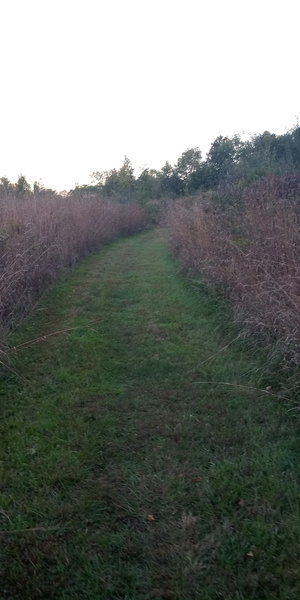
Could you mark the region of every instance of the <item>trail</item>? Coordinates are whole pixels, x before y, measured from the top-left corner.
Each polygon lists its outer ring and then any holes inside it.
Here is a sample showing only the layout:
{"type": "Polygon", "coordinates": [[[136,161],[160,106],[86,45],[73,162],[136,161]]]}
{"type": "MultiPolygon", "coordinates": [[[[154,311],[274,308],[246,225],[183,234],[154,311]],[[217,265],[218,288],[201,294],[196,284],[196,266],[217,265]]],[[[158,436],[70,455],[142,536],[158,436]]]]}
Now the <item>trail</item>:
{"type": "Polygon", "coordinates": [[[4,407],[2,529],[0,540],[4,548],[3,598],[12,600],[59,599],[143,600],[154,598],[184,600],[247,600],[298,599],[300,594],[299,451],[297,424],[282,402],[259,391],[270,383],[263,374],[263,353],[254,353],[242,345],[225,306],[208,290],[183,278],[160,233],[150,232],[118,241],[87,258],[50,290],[32,315],[10,341],[19,348],[13,366],[28,383],[24,384],[10,373],[3,374],[0,391],[4,407]],[[37,341],[26,347],[27,340],[37,341]]]}

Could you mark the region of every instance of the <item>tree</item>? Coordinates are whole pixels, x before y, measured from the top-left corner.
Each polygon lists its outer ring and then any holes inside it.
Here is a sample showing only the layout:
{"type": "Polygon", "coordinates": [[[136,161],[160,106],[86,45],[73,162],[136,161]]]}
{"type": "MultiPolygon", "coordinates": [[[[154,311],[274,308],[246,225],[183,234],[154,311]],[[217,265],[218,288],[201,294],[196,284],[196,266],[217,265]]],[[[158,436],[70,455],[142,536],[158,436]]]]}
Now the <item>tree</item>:
{"type": "Polygon", "coordinates": [[[299,169],[300,167],[300,126],[296,126],[298,127],[295,127],[291,134],[291,142],[292,154],[294,166],[294,168],[299,169]]]}
{"type": "Polygon", "coordinates": [[[26,193],[30,192],[30,185],[27,181],[25,176],[24,175],[20,175],[18,178],[17,182],[15,185],[16,194],[20,197],[23,197],[26,193]]]}
{"type": "Polygon", "coordinates": [[[106,171],[96,171],[92,173],[90,177],[94,180],[94,183],[97,187],[102,186],[103,186],[108,175],[108,172],[106,171]]]}
{"type": "Polygon", "coordinates": [[[207,163],[211,170],[211,182],[212,186],[217,185],[222,181],[220,180],[228,179],[232,172],[236,160],[238,156],[238,153],[241,143],[240,139],[237,135],[232,138],[218,136],[212,144],[207,157],[207,163]]]}
{"type": "Polygon", "coordinates": [[[41,194],[44,190],[45,189],[41,181],[35,181],[33,185],[33,192],[34,196],[40,196],[41,194]]]}
{"type": "Polygon", "coordinates": [[[0,180],[0,193],[2,196],[6,196],[12,194],[14,191],[14,185],[10,182],[8,178],[4,177],[1,177],[0,180]]]}
{"type": "Polygon", "coordinates": [[[96,181],[96,187],[98,192],[102,192],[105,195],[116,199],[121,202],[129,202],[133,200],[135,183],[134,170],[128,157],[125,156],[120,170],[114,169],[104,172],[97,171],[92,174],[93,179],[96,181]]]}
{"type": "Polygon", "coordinates": [[[194,190],[192,184],[191,186],[193,176],[198,172],[201,164],[202,155],[200,150],[197,146],[196,148],[191,148],[182,153],[176,164],[175,169],[180,180],[183,193],[187,193],[194,190]]]}
{"type": "Polygon", "coordinates": [[[125,155],[122,166],[118,172],[120,200],[126,201],[128,202],[133,200],[134,186],[135,182],[134,171],[130,159],[125,155]]]}
{"type": "Polygon", "coordinates": [[[182,192],[182,184],[178,173],[175,168],[173,168],[169,162],[166,162],[164,166],[162,167],[160,175],[161,181],[161,191],[164,196],[173,198],[179,196],[182,192]]]}
{"type": "Polygon", "coordinates": [[[136,180],[135,185],[135,197],[138,202],[144,203],[148,200],[152,200],[160,197],[161,193],[161,180],[160,173],[153,169],[149,169],[144,169],[136,180]]]}

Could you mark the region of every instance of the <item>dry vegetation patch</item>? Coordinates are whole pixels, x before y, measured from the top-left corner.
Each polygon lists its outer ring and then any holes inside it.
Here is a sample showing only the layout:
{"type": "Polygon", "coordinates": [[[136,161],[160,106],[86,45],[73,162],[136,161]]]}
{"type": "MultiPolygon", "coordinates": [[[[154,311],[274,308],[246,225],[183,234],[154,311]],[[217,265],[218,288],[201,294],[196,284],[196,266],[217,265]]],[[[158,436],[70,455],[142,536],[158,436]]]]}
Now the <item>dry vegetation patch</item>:
{"type": "Polygon", "coordinates": [[[122,204],[92,197],[62,197],[55,195],[40,197],[29,196],[20,198],[9,195],[0,199],[0,333],[4,334],[23,315],[28,311],[40,296],[61,271],[72,266],[84,255],[96,249],[120,235],[130,234],[142,229],[145,224],[145,216],[138,205],[122,204]]]}
{"type": "Polygon", "coordinates": [[[173,207],[168,218],[171,243],[175,251],[190,272],[201,275],[204,282],[221,285],[232,301],[237,321],[245,327],[266,338],[274,347],[274,343],[284,350],[289,363],[299,364],[300,324],[300,175],[290,177],[268,177],[249,189],[232,188],[197,198],[191,205],[181,201],[173,207]]]}

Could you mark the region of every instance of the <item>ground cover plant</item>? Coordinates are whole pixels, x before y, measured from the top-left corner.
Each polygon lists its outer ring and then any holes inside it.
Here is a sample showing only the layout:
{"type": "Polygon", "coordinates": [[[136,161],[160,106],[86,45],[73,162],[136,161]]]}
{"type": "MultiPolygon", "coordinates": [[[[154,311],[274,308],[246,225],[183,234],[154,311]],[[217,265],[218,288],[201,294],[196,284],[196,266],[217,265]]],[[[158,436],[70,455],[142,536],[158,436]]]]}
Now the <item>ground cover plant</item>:
{"type": "Polygon", "coordinates": [[[17,320],[28,311],[48,286],[62,270],[75,264],[80,257],[122,234],[129,234],[143,228],[145,224],[145,216],[141,208],[133,204],[127,205],[89,196],[63,197],[53,193],[30,193],[19,178],[23,184],[21,194],[17,184],[13,189],[6,187],[0,195],[0,339],[17,320]]]}
{"type": "Polygon", "coordinates": [[[5,426],[2,439],[4,476],[1,502],[2,598],[6,600],[70,599],[139,600],[154,598],[183,600],[298,600],[300,592],[299,455],[299,432],[297,411],[289,410],[284,398],[280,397],[278,375],[265,368],[265,354],[248,347],[231,321],[226,305],[206,286],[184,279],[159,234],[153,231],[120,240],[84,260],[59,281],[10,340],[15,347],[14,365],[18,376],[4,372],[0,384],[5,426]]]}
{"type": "Polygon", "coordinates": [[[238,186],[221,187],[215,192],[173,205],[168,215],[169,232],[172,247],[187,269],[195,275],[200,275],[205,282],[218,286],[231,300],[236,319],[243,328],[254,332],[268,342],[270,350],[284,353],[286,366],[299,366],[300,326],[300,177],[298,173],[283,177],[268,176],[249,188],[238,186]]]}

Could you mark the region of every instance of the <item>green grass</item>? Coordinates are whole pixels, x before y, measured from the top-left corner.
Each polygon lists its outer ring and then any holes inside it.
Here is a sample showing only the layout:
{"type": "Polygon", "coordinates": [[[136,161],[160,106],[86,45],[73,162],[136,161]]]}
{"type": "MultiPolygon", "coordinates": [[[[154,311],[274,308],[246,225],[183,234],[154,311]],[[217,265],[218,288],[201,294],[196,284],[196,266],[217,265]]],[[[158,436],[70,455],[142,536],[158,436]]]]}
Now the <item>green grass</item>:
{"type": "Polygon", "coordinates": [[[155,231],[117,242],[85,260],[51,289],[32,315],[10,339],[14,345],[65,328],[76,328],[18,351],[13,365],[27,383],[3,371],[0,392],[4,409],[2,521],[2,598],[13,600],[57,599],[138,600],[157,598],[179,600],[298,600],[300,596],[300,461],[298,421],[280,398],[236,387],[242,385],[257,388],[273,385],[271,373],[266,372],[264,352],[255,352],[238,340],[223,348],[238,335],[223,304],[203,286],[195,286],[181,276],[162,239],[155,231]],[[227,382],[234,386],[204,383],[208,381],[227,382]]]}

